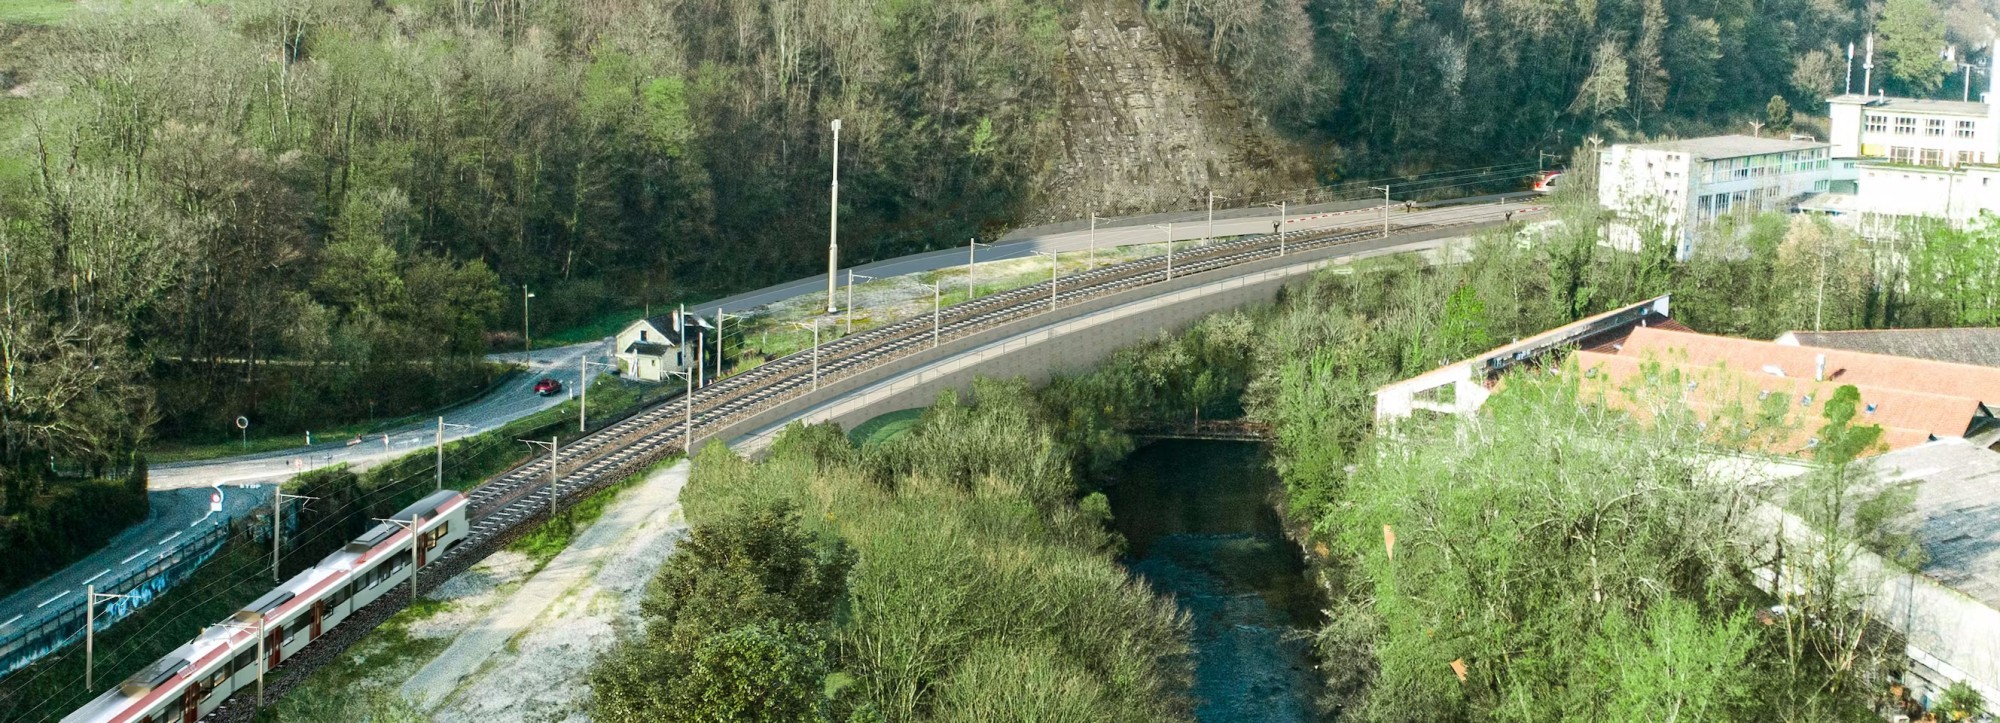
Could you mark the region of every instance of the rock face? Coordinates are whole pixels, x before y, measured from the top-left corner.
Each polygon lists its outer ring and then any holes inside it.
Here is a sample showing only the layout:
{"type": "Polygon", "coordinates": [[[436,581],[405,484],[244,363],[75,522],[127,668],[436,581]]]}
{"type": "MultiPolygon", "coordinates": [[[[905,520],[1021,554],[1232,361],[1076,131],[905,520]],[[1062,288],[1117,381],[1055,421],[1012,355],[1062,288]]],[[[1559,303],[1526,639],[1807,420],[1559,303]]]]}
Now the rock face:
{"type": "Polygon", "coordinates": [[[1278,136],[1230,94],[1220,72],[1196,50],[1186,48],[1151,25],[1141,6],[1126,0],[1085,0],[1072,16],[1067,61],[1062,71],[1064,147],[1038,188],[1044,193],[1027,220],[1032,223],[1084,217],[1093,211],[1103,216],[1193,208],[1206,202],[1207,192],[1233,197],[1310,186],[1313,178],[1306,154],[1278,136]]]}

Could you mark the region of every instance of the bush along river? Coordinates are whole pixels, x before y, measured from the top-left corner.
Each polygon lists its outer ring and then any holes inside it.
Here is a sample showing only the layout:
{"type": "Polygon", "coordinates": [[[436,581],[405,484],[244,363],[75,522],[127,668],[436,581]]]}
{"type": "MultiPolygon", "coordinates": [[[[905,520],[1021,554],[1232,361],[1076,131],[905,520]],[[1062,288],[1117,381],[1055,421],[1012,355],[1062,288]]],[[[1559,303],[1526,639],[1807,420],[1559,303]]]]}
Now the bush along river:
{"type": "Polygon", "coordinates": [[[1124,461],[1108,494],[1116,527],[1130,543],[1126,564],[1159,592],[1173,597],[1192,617],[1198,721],[1314,721],[1320,686],[1306,635],[1318,626],[1321,607],[1298,549],[1287,540],[1274,505],[1282,487],[1260,443],[1164,440],[1140,448],[1124,461]]]}

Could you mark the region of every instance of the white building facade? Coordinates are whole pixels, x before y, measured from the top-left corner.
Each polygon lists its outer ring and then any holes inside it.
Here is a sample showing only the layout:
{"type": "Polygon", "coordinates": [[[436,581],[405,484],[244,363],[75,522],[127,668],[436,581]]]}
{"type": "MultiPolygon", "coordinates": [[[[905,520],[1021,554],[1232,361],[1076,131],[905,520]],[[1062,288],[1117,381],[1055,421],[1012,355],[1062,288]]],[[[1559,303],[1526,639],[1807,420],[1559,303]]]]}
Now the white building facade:
{"type": "MultiPolygon", "coordinates": [[[[1883,237],[1915,219],[1936,219],[1960,226],[1987,213],[2000,212],[2000,103],[2000,76],[1990,72],[1991,86],[1983,101],[1926,100],[1859,94],[1842,95],[1829,99],[1830,139],[1835,157],[1856,159],[1859,171],[1853,197],[1818,200],[1812,206],[1826,209],[1870,237],[1883,237]]],[[[1994,53],[1995,70],[2000,70],[2000,53],[1994,53]]]]}
{"type": "Polygon", "coordinates": [[[1657,233],[1674,243],[1676,258],[1685,259],[1691,252],[1695,237],[1722,218],[1773,210],[1789,210],[1799,198],[1830,188],[1832,145],[1815,141],[1731,135],[1640,144],[1616,144],[1599,156],[1599,192],[1601,205],[1615,215],[1610,239],[1615,246],[1636,250],[1648,233],[1657,233]]]}

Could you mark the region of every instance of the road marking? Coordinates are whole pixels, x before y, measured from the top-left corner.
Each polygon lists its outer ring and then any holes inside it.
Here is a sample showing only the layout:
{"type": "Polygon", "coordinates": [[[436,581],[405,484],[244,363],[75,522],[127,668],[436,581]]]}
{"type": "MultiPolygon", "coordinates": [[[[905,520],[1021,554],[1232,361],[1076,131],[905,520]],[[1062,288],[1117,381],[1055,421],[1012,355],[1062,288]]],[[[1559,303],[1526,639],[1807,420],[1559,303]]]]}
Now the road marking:
{"type": "Polygon", "coordinates": [[[0,628],[3,628],[21,619],[25,615],[17,615],[5,622],[0,622],[0,628]]]}
{"type": "Polygon", "coordinates": [[[183,533],[178,531],[160,540],[158,544],[162,544],[163,545],[177,537],[183,533]]]}
{"type": "Polygon", "coordinates": [[[132,560],[146,553],[151,548],[146,548],[134,553],[121,561],[120,562],[121,565],[128,563],[132,560]]]}
{"type": "Polygon", "coordinates": [[[110,570],[106,569],[86,580],[82,583],[87,585],[102,577],[110,572],[110,570]]]}
{"type": "Polygon", "coordinates": [[[39,609],[71,593],[69,592],[71,591],[65,590],[48,599],[37,605],[37,609],[39,609]]]}

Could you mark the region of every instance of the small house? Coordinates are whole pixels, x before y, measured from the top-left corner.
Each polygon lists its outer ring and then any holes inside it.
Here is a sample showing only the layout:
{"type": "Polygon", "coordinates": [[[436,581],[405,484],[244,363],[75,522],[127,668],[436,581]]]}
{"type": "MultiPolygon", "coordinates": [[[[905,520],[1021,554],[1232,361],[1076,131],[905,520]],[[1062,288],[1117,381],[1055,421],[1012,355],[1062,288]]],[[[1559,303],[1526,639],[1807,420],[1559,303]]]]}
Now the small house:
{"type": "Polygon", "coordinates": [[[714,331],[711,323],[698,315],[678,310],[634,321],[615,336],[615,352],[628,377],[636,380],[656,382],[693,367],[702,343],[713,338],[714,331]]]}

